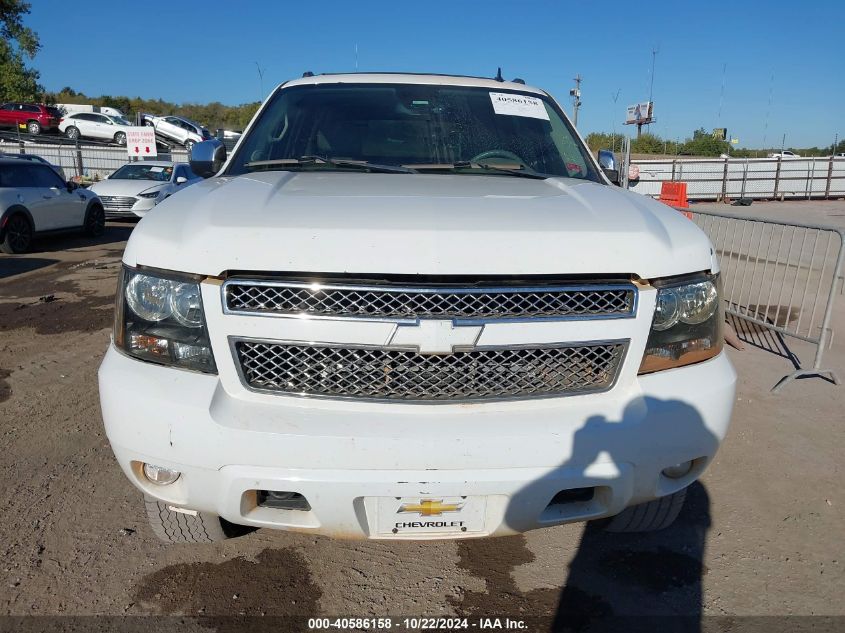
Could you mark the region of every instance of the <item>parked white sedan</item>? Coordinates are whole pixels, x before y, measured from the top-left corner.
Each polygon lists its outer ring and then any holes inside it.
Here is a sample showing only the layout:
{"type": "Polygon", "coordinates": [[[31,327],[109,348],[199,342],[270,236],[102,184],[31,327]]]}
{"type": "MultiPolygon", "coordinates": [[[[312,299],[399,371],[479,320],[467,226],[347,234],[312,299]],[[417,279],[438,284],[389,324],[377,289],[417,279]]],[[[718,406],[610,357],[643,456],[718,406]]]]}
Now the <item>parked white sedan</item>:
{"type": "Polygon", "coordinates": [[[113,173],[108,178],[89,187],[101,200],[107,217],[120,217],[127,218],[141,217],[163,200],[201,179],[192,172],[188,164],[163,161],[145,161],[126,164],[113,173]]]}
{"type": "Polygon", "coordinates": [[[87,138],[111,141],[120,145],[126,145],[127,128],[131,127],[131,123],[127,120],[120,117],[100,113],[88,112],[77,112],[64,117],[59,124],[59,131],[71,139],[87,138]]]}

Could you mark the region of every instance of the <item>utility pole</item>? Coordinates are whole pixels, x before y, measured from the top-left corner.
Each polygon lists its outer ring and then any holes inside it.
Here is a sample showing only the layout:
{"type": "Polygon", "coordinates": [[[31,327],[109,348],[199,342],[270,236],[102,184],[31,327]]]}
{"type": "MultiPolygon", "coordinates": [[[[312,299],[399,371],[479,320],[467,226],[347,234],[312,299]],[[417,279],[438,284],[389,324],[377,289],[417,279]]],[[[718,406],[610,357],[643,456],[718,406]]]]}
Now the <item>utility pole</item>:
{"type": "Polygon", "coordinates": [[[578,116],[578,112],[581,105],[581,95],[580,86],[582,79],[579,72],[574,79],[576,87],[570,90],[570,95],[573,99],[573,108],[574,112],[573,119],[573,124],[577,129],[578,116]]]}

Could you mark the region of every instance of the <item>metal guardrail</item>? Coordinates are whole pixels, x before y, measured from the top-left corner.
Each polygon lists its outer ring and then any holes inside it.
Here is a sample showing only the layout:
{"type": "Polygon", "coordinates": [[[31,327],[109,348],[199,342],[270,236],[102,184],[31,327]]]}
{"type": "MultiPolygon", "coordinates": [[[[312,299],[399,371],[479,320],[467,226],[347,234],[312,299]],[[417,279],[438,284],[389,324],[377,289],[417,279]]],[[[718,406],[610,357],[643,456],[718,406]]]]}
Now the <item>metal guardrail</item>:
{"type": "Polygon", "coordinates": [[[687,183],[687,197],[692,200],[723,200],[728,198],[775,199],[821,199],[845,197],[845,158],[827,157],[799,158],[749,159],[743,158],[703,159],[639,160],[631,162],[639,167],[640,179],[631,189],[644,195],[659,196],[662,181],[682,181],[687,183]]]}
{"type": "Polygon", "coordinates": [[[838,288],[843,282],[843,260],[845,256],[845,230],[827,226],[775,221],[761,217],[728,215],[699,211],[691,211],[692,220],[710,237],[720,261],[726,313],[760,328],[814,344],[816,351],[812,367],[806,368],[791,354],[796,369],[781,379],[771,390],[776,393],[790,381],[803,376],[822,376],[839,385],[840,380],[835,370],[823,367],[823,354],[832,339],[831,319],[838,288]]]}

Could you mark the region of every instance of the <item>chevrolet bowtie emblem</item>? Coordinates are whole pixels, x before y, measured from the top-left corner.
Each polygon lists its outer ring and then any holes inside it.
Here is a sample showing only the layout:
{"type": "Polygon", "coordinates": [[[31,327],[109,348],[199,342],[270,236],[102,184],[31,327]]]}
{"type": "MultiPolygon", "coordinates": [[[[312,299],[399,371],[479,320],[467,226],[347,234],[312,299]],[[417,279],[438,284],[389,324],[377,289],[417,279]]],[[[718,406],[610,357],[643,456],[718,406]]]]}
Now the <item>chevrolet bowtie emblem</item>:
{"type": "Polygon", "coordinates": [[[464,505],[461,503],[445,503],[441,500],[422,499],[419,503],[410,503],[402,504],[397,512],[402,513],[417,513],[422,516],[426,517],[435,516],[439,516],[447,512],[459,512],[464,505]]]}
{"type": "Polygon", "coordinates": [[[400,324],[396,326],[388,342],[389,346],[404,347],[416,347],[421,354],[452,354],[456,347],[471,347],[476,344],[483,330],[484,325],[462,325],[456,326],[452,320],[434,319],[422,319],[417,323],[408,325],[400,324]]]}

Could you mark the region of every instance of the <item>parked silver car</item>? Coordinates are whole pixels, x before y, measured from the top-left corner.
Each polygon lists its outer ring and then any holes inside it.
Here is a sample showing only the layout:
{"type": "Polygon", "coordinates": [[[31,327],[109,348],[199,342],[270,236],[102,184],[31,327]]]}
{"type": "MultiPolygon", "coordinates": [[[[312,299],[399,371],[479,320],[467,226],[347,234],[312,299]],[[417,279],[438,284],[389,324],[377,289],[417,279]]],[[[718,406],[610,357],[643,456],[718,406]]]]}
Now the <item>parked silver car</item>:
{"type": "Polygon", "coordinates": [[[88,189],[100,197],[108,217],[117,217],[130,218],[141,217],[163,200],[201,179],[192,172],[188,164],[165,161],[145,161],[125,164],[106,179],[93,185],[88,189]]]}

